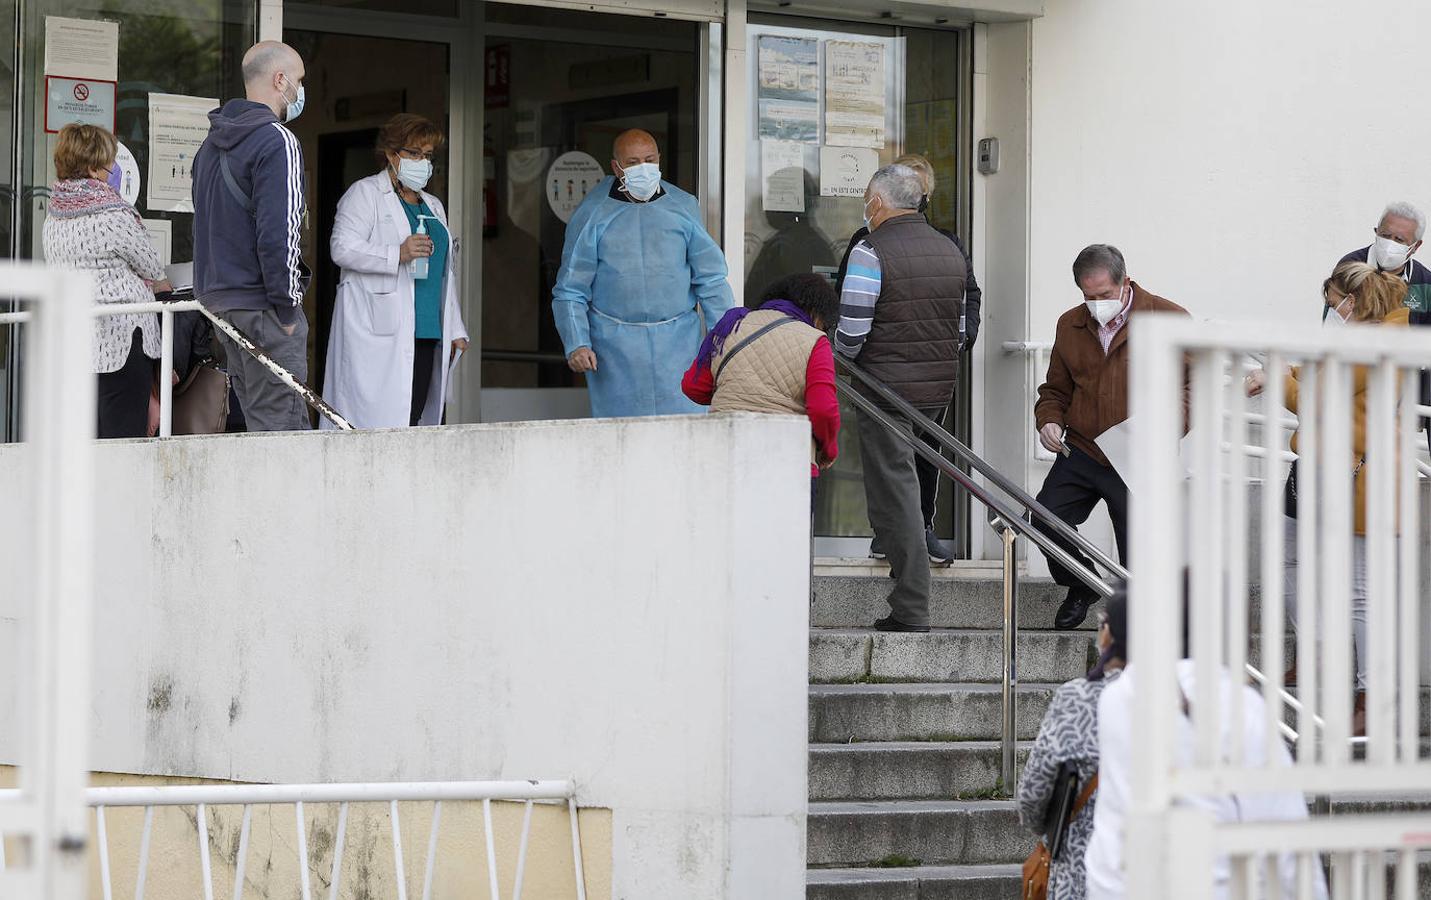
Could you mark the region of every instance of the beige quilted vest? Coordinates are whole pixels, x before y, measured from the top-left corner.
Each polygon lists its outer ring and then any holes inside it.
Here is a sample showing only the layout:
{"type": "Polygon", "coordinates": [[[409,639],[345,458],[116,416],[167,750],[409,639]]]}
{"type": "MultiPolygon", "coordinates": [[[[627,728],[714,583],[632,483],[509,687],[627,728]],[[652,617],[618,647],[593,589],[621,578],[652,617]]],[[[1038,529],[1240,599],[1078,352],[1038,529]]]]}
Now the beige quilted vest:
{"type": "Polygon", "coordinates": [[[771,310],[755,310],[745,316],[735,331],[726,339],[722,352],[713,357],[711,367],[718,374],[711,408],[712,412],[737,411],[805,415],[806,373],[810,354],[822,334],[814,328],[795,320],[770,330],[745,346],[723,367],[723,361],[727,353],[741,346],[743,340],[776,320],[787,317],[782,313],[771,310]]]}

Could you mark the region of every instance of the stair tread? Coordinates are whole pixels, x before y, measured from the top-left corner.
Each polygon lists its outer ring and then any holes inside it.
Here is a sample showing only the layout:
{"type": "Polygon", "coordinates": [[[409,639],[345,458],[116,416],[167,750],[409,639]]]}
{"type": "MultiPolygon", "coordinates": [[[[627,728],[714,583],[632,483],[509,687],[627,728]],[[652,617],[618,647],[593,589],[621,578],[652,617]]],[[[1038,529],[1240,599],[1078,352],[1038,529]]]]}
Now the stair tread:
{"type": "MultiPolygon", "coordinates": [[[[996,683],[980,682],[876,682],[874,683],[834,684],[814,683],[809,685],[809,693],[824,695],[852,695],[898,693],[927,694],[960,693],[996,694],[1001,692],[1002,686],[996,683]]],[[[1035,692],[1055,690],[1061,686],[1061,682],[1020,683],[1017,688],[1021,691],[1035,692]]]]}
{"type": "MultiPolygon", "coordinates": [[[[1000,636],[1000,630],[984,628],[956,628],[934,627],[928,632],[882,632],[870,626],[811,626],[811,634],[860,636],[869,635],[887,635],[903,637],[921,637],[927,635],[961,635],[1000,636]]],[[[1022,627],[1018,629],[1018,635],[1051,635],[1076,637],[1086,640],[1091,640],[1096,636],[1094,632],[1082,629],[1064,630],[1049,628],[1032,628],[1022,627]]]]}
{"type": "Polygon", "coordinates": [[[1003,878],[1021,875],[1021,866],[1016,864],[923,866],[864,868],[807,868],[807,884],[829,884],[871,882],[899,882],[920,879],[935,879],[952,880],[985,877],[1003,878]]]}
{"type": "MultiPolygon", "coordinates": [[[[866,741],[842,743],[809,743],[809,749],[813,752],[848,752],[877,750],[881,751],[916,750],[949,750],[957,748],[979,751],[999,750],[1003,744],[998,740],[971,740],[967,741],[866,741]]],[[[1034,741],[1018,741],[1016,746],[1020,749],[1032,749],[1034,741]]]]}
{"type": "Polygon", "coordinates": [[[811,801],[808,805],[809,815],[822,815],[967,812],[1006,811],[1017,809],[1017,802],[1011,799],[1003,800],[984,799],[980,800],[901,800],[811,801]]]}

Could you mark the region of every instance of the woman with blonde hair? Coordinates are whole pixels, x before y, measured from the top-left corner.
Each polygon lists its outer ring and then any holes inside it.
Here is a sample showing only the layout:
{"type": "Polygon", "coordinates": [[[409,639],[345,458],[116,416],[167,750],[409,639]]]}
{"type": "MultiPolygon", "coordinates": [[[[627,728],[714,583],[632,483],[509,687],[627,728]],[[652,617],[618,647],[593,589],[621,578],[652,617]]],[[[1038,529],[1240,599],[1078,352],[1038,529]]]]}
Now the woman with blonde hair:
{"type": "MultiPolygon", "coordinates": [[[[117,148],[115,135],[94,125],[69,124],[61,129],[53,156],[57,174],[43,231],[43,253],[49,265],[88,271],[95,276],[95,301],[102,304],[153,302],[155,292],[169,289],[161,263],[137,212],[112,186],[117,148]]],[[[97,316],[90,355],[98,380],[97,436],[101,438],[135,438],[149,435],[149,399],[160,351],[160,327],[156,314],[97,316]]]]}
{"type": "MultiPolygon", "coordinates": [[[[948,566],[952,564],[954,553],[945,542],[934,534],[934,521],[937,510],[939,475],[937,468],[917,454],[915,461],[920,490],[922,515],[924,519],[928,554],[931,564],[948,566]]],[[[972,352],[980,325],[982,292],[977,283],[968,251],[954,233],[936,226],[936,230],[953,242],[963,256],[966,264],[963,316],[960,323],[960,353],[972,352]]],[[[920,179],[923,192],[917,211],[925,217],[936,185],[934,167],[926,157],[918,154],[907,154],[894,159],[893,164],[906,166],[914,171],[920,179]]],[[[851,254],[857,244],[869,234],[868,228],[862,227],[850,239],[836,274],[836,292],[841,293],[851,254]]],[[[877,537],[871,544],[870,556],[882,560],[885,556],[877,537]]],[[[922,435],[930,446],[939,449],[939,444],[927,435],[922,435]]],[[[947,412],[935,421],[942,426],[947,412]]]]}
{"type": "MultiPolygon", "coordinates": [[[[1352,567],[1352,621],[1356,660],[1353,729],[1356,736],[1365,735],[1365,699],[1367,664],[1367,491],[1373,469],[1386,463],[1367,459],[1367,402],[1370,367],[1357,365],[1353,370],[1351,418],[1353,470],[1349,473],[1354,485],[1352,567]]],[[[1405,305],[1407,283],[1397,275],[1379,271],[1366,263],[1342,262],[1323,283],[1323,298],[1328,311],[1324,324],[1330,328],[1353,324],[1361,326],[1408,327],[1410,311],[1405,305]]],[[[1284,593],[1289,620],[1295,626],[1298,581],[1297,574],[1297,465],[1294,460],[1285,488],[1284,593]]],[[[1294,367],[1285,374],[1285,407],[1295,415],[1300,408],[1301,367],[1294,367]]],[[[1265,387],[1266,373],[1258,370],[1247,377],[1247,395],[1258,396],[1265,387]]],[[[1295,665],[1286,675],[1287,684],[1296,683],[1295,665]]],[[[1300,431],[1292,437],[1291,449],[1298,452],[1300,431]]]]}

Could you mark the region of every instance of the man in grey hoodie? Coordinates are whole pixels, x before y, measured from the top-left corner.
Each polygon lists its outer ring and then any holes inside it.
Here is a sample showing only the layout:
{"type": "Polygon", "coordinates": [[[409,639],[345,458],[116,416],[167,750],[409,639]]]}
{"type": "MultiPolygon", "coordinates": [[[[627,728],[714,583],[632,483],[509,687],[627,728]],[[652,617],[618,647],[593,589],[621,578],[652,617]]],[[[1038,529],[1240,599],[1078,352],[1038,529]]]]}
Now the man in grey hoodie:
{"type": "MultiPolygon", "coordinates": [[[[241,63],[247,98],[231,100],[209,114],[211,129],[193,164],[194,236],[194,280],[196,297],[212,312],[239,328],[300,381],[306,380],[308,326],[302,304],[310,275],[301,258],[300,241],[306,214],[303,159],[298,139],[283,124],[296,118],[303,110],[305,65],[297,52],[285,44],[269,41],[252,46],[241,63]]],[[[303,430],[312,427],[304,400],[226,336],[222,338],[230,376],[249,431],[303,430]]]]}

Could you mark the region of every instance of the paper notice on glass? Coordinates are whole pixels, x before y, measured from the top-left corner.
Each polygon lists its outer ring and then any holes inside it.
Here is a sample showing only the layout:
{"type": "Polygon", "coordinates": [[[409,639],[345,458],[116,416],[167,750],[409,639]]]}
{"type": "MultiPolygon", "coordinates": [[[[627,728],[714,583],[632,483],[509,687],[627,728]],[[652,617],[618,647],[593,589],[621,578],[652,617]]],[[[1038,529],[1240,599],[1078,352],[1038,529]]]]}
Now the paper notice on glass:
{"type": "Polygon", "coordinates": [[[825,100],[825,143],[834,146],[884,148],[886,109],[884,44],[832,40],[825,43],[826,69],[825,100]]]}
{"type": "Polygon", "coordinates": [[[759,119],[758,137],[765,140],[793,141],[812,144],[818,142],[819,118],[818,114],[819,90],[818,41],[811,39],[766,35],[760,37],[758,43],[758,87],[757,92],[759,119]]]}
{"type": "Polygon", "coordinates": [[[192,169],[194,157],[209,132],[208,112],[220,105],[218,99],[153,93],[149,97],[150,140],[147,207],[153,211],[193,212],[192,193],[192,169]]]}
{"type": "Polygon", "coordinates": [[[118,80],[119,23],[51,16],[45,18],[45,74],[70,78],[101,80],[114,82],[118,80]]]}
{"type": "MultiPolygon", "coordinates": [[[[1137,487],[1135,480],[1135,465],[1132,450],[1132,426],[1133,419],[1129,418],[1105,431],[1096,438],[1095,443],[1124,482],[1131,492],[1137,487]]],[[[1180,470],[1186,478],[1190,472],[1188,454],[1189,443],[1186,435],[1179,443],[1180,470]]]]}
{"type": "Polygon", "coordinates": [[[862,198],[870,180],[879,165],[878,152],[871,149],[822,146],[820,154],[820,195],[827,197],[853,197],[862,198]]]}
{"type": "Polygon", "coordinates": [[[172,221],[156,219],[143,219],[142,223],[148,235],[149,239],[159,256],[162,265],[166,267],[172,263],[172,221]]]}
{"type": "Polygon", "coordinates": [[[805,145],[795,142],[763,140],[761,144],[762,186],[762,209],[767,212],[805,212],[805,194],[804,187],[805,173],[803,158],[805,145]]]}

